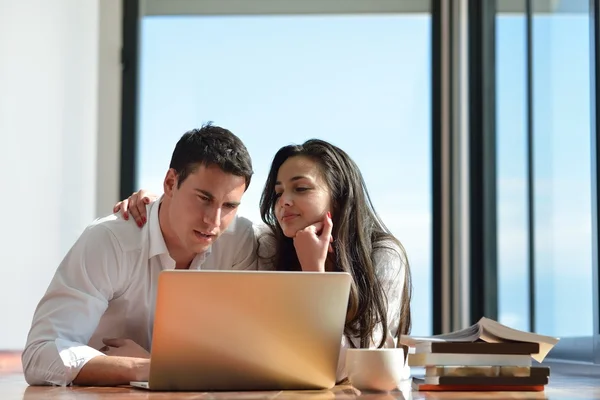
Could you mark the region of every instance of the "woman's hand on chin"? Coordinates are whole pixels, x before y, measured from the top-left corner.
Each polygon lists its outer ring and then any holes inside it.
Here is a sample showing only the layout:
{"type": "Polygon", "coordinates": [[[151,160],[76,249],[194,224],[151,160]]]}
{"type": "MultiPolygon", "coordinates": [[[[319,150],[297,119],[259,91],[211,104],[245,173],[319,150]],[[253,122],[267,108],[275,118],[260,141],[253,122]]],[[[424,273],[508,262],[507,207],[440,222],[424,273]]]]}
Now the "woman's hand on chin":
{"type": "Polygon", "coordinates": [[[303,271],[320,272],[325,272],[325,263],[327,258],[328,252],[334,252],[332,247],[333,237],[331,236],[333,224],[329,211],[322,222],[317,222],[297,232],[293,239],[299,262],[303,271]]]}

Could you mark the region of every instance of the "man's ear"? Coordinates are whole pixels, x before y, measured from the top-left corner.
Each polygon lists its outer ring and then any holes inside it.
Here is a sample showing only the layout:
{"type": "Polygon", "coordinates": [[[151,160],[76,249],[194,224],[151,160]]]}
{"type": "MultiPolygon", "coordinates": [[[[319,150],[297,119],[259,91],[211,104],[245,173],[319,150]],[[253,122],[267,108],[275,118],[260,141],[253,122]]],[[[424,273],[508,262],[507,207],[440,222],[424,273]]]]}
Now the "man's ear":
{"type": "Polygon", "coordinates": [[[170,168],[167,172],[163,183],[164,195],[171,197],[173,193],[173,192],[177,187],[178,181],[178,177],[176,171],[172,168],[170,168]]]}

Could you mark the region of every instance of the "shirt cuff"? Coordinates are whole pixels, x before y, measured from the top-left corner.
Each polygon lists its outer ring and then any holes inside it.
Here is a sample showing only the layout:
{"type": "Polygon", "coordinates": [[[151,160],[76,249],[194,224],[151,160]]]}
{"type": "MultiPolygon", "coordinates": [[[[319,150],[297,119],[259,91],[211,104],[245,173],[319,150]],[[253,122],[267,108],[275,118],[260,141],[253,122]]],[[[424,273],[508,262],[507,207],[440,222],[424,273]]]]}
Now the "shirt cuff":
{"type": "Polygon", "coordinates": [[[55,342],[59,355],[66,369],[66,381],[70,384],[77,376],[85,364],[90,360],[98,356],[106,356],[105,354],[89,346],[79,343],[57,338],[55,342]]]}

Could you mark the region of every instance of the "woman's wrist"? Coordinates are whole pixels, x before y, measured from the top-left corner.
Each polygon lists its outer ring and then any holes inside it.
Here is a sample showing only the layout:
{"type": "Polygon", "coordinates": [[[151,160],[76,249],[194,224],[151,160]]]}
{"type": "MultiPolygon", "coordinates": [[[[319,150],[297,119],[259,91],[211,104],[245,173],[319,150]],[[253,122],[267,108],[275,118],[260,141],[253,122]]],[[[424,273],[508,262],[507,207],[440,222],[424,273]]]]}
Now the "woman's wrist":
{"type": "Polygon", "coordinates": [[[325,272],[325,262],[313,262],[311,263],[301,263],[301,267],[302,271],[307,272],[325,272]]]}

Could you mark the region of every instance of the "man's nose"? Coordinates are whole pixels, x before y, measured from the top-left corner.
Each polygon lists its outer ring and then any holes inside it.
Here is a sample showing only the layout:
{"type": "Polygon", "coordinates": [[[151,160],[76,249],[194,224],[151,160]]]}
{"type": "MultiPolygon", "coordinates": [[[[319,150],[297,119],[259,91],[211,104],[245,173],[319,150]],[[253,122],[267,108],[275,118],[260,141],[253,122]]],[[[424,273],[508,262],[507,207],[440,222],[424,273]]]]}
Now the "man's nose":
{"type": "Polygon", "coordinates": [[[216,227],[220,225],[221,209],[220,207],[209,207],[204,214],[203,222],[211,226],[212,227],[216,227]]]}

